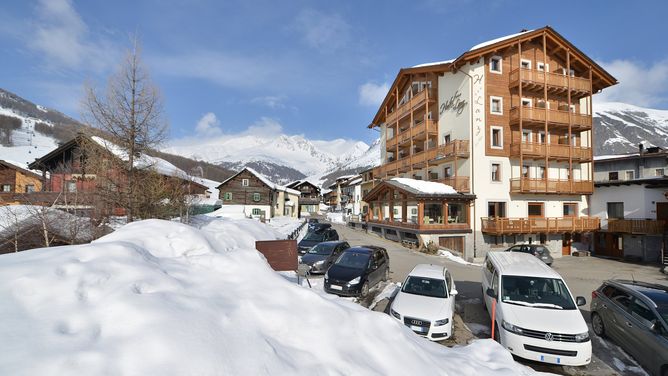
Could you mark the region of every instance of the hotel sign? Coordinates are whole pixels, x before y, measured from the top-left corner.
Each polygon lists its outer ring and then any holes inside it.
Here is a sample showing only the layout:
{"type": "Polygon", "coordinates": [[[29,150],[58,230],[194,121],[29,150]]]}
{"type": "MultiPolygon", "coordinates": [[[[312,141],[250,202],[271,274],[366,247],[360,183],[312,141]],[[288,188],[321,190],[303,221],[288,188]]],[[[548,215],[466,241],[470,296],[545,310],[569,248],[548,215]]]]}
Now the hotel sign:
{"type": "Polygon", "coordinates": [[[441,116],[445,112],[451,110],[455,111],[457,115],[461,115],[467,105],[467,101],[461,98],[461,93],[457,90],[451,98],[447,101],[441,104],[439,108],[439,113],[441,116]]]}

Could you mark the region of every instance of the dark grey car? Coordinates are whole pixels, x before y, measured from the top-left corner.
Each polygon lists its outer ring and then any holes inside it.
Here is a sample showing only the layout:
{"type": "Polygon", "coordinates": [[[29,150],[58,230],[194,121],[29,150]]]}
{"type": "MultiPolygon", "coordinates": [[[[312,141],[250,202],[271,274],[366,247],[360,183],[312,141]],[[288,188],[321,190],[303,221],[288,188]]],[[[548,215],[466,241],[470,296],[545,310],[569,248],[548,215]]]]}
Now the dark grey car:
{"type": "Polygon", "coordinates": [[[509,248],[504,251],[516,252],[520,252],[524,253],[531,254],[543,261],[547,265],[551,266],[553,262],[553,259],[548,248],[541,244],[516,244],[509,248]]]}
{"type": "Polygon", "coordinates": [[[609,337],[637,360],[651,375],[662,376],[668,376],[668,286],[635,281],[619,280],[610,280],[605,282],[596,290],[592,292],[591,311],[592,328],[596,335],[609,337]]]}
{"type": "Polygon", "coordinates": [[[301,263],[311,266],[310,273],[325,273],[331,265],[342,252],[350,247],[348,243],[344,241],[331,241],[318,244],[309,249],[305,255],[301,257],[301,263]]]}

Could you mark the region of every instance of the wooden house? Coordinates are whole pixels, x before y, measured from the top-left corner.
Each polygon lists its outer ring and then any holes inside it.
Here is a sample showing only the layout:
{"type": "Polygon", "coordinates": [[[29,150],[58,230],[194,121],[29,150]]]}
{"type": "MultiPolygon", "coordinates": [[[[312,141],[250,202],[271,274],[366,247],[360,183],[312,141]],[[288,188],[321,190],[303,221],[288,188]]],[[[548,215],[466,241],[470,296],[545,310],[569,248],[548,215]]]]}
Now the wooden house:
{"type": "Polygon", "coordinates": [[[298,180],[287,185],[286,187],[300,192],[299,201],[299,207],[298,211],[300,215],[303,213],[313,214],[318,212],[320,203],[322,202],[321,189],[312,183],[306,180],[298,180]]]}
{"type": "Polygon", "coordinates": [[[16,199],[23,195],[41,191],[42,187],[42,183],[41,176],[31,171],[25,169],[3,160],[0,160],[0,205],[14,204],[21,202],[16,199]]]}

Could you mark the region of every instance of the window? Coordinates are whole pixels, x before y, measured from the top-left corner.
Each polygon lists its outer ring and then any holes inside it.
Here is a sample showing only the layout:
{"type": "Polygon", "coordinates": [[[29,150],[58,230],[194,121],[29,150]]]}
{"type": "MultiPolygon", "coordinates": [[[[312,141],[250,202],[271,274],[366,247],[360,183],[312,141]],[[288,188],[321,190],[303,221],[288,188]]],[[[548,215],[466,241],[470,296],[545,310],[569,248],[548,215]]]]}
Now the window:
{"type": "Polygon", "coordinates": [[[619,180],[618,176],[618,172],[614,171],[616,172],[609,172],[608,180],[613,181],[619,180]]]}
{"type": "Polygon", "coordinates": [[[655,175],[658,176],[663,176],[665,175],[665,171],[664,168],[659,168],[655,170],[655,175]]]}
{"type": "Polygon", "coordinates": [[[563,206],[563,217],[577,217],[578,205],[577,203],[564,203],[563,206]]]}
{"type": "Polygon", "coordinates": [[[393,216],[397,217],[399,214],[398,208],[393,208],[393,216]]]}
{"type": "Polygon", "coordinates": [[[31,193],[35,192],[35,186],[31,184],[29,184],[25,186],[25,192],[27,193],[31,193]]]}
{"type": "Polygon", "coordinates": [[[448,223],[467,223],[467,207],[462,203],[448,203],[448,223]]]}
{"type": "Polygon", "coordinates": [[[626,171],[625,174],[625,180],[633,180],[634,178],[634,171],[626,171]]]}
{"type": "Polygon", "coordinates": [[[418,213],[418,209],[416,208],[412,208],[411,211],[411,215],[417,215],[418,213]]]}
{"type": "Polygon", "coordinates": [[[635,297],[631,306],[631,314],[642,322],[648,327],[652,324],[650,323],[656,319],[656,318],[650,308],[643,302],[635,297]]]}
{"type": "Polygon", "coordinates": [[[491,168],[491,180],[494,182],[500,182],[501,180],[501,167],[499,163],[492,163],[491,168]]]}
{"type": "Polygon", "coordinates": [[[255,202],[259,202],[261,199],[261,197],[260,193],[253,193],[252,200],[255,202]]]}
{"type": "Polygon", "coordinates": [[[445,136],[444,134],[444,144],[449,144],[451,141],[451,136],[450,134],[446,134],[445,136]]]}
{"type": "Polygon", "coordinates": [[[545,166],[539,166],[538,169],[538,178],[541,179],[545,179],[546,177],[546,170],[545,166]]]}
{"type": "Polygon", "coordinates": [[[499,127],[491,127],[490,132],[491,130],[491,146],[492,148],[501,149],[503,148],[503,128],[499,127]]]}
{"type": "Polygon", "coordinates": [[[576,113],[576,105],[572,104],[569,107],[569,108],[571,112],[572,113],[576,113]]]}
{"type": "Polygon", "coordinates": [[[546,100],[540,99],[536,101],[538,102],[537,103],[536,107],[541,108],[545,108],[550,109],[550,103],[545,101],[546,100]]]}
{"type": "Polygon", "coordinates": [[[77,192],[77,188],[76,183],[75,181],[67,181],[66,184],[66,191],[69,192],[77,192]]]}
{"type": "Polygon", "coordinates": [[[537,62],[537,70],[540,71],[549,71],[549,64],[546,64],[542,62],[537,62]]]}
{"type": "MultiPolygon", "coordinates": [[[[570,69],[569,72],[571,77],[574,77],[575,76],[574,69],[570,69]]],[[[567,73],[567,69],[565,68],[561,68],[561,71],[563,75],[566,75],[567,73]]]]}
{"type": "Polygon", "coordinates": [[[520,62],[521,68],[526,69],[531,69],[531,61],[526,59],[521,59],[521,64],[520,62]]]}
{"type": "Polygon", "coordinates": [[[528,203],[528,216],[531,217],[543,217],[543,207],[544,207],[543,203],[528,203]]]}
{"type": "Polygon", "coordinates": [[[578,140],[577,135],[573,134],[571,136],[571,146],[578,146],[578,140]]]}
{"type": "Polygon", "coordinates": [[[224,200],[227,201],[231,201],[232,199],[232,192],[225,192],[224,195],[224,200]]]}
{"type": "Polygon", "coordinates": [[[3,184],[2,187],[2,192],[11,192],[11,185],[9,184],[3,184]]]}
{"type": "Polygon", "coordinates": [[[247,187],[249,186],[249,179],[242,179],[242,186],[247,187]]]}
{"type": "Polygon", "coordinates": [[[624,203],[622,202],[608,202],[607,205],[607,215],[609,219],[623,219],[624,217],[624,203]]]}
{"type": "Polygon", "coordinates": [[[522,133],[522,142],[525,143],[531,143],[532,141],[532,134],[531,130],[523,130],[522,133]]]}
{"type": "Polygon", "coordinates": [[[527,165],[523,165],[522,168],[522,177],[527,178],[531,177],[530,176],[529,171],[529,166],[527,165]]]}
{"type": "Polygon", "coordinates": [[[488,202],[488,217],[502,217],[502,218],[506,216],[506,203],[504,202],[488,202]]]}
{"type": "Polygon", "coordinates": [[[539,144],[543,144],[546,143],[546,136],[544,131],[540,131],[538,134],[538,138],[537,140],[539,144]]]}
{"type": "Polygon", "coordinates": [[[252,211],[252,215],[256,215],[257,216],[262,215],[262,213],[261,209],[257,208],[253,208],[252,211]]]}
{"type": "Polygon", "coordinates": [[[494,56],[490,58],[490,72],[495,73],[501,74],[502,72],[502,58],[498,56],[494,56]]]}
{"type": "Polygon", "coordinates": [[[490,96],[490,113],[493,114],[503,114],[503,98],[499,97],[490,96]]]}
{"type": "Polygon", "coordinates": [[[522,98],[521,103],[523,107],[532,107],[532,99],[526,98],[522,98]]]}

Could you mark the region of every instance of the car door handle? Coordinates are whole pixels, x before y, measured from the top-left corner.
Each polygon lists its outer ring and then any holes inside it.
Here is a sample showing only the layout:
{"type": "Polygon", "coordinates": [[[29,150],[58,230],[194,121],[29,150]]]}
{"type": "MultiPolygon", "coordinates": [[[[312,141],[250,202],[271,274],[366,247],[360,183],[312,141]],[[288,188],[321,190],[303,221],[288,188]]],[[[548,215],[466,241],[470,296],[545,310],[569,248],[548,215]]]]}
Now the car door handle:
{"type": "Polygon", "coordinates": [[[626,321],[625,323],[628,327],[632,327],[633,326],[630,322],[626,321]]]}

